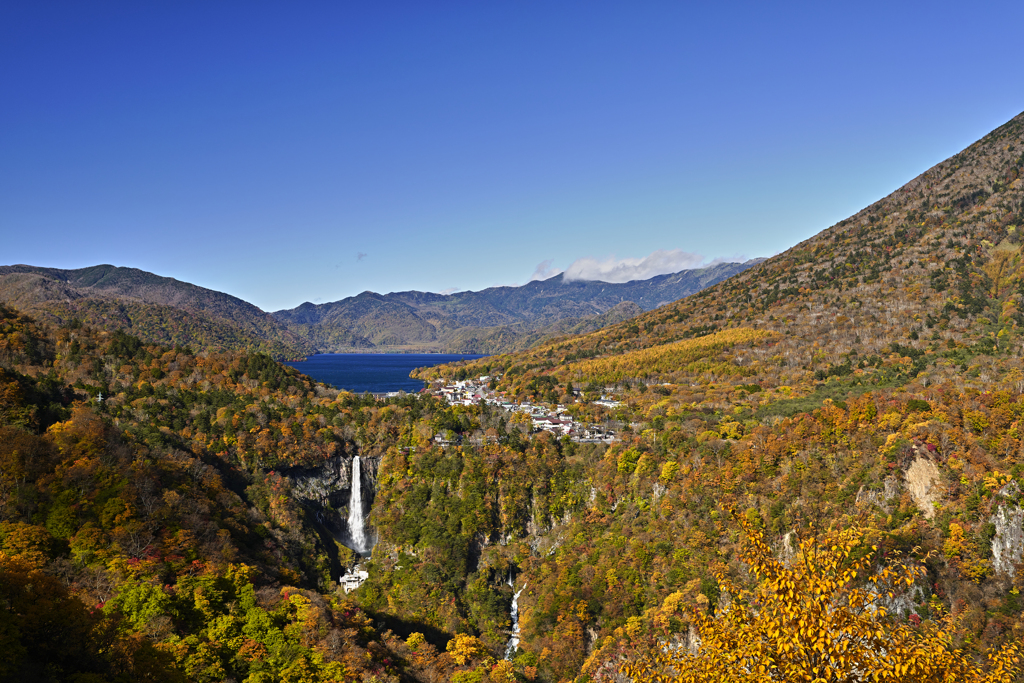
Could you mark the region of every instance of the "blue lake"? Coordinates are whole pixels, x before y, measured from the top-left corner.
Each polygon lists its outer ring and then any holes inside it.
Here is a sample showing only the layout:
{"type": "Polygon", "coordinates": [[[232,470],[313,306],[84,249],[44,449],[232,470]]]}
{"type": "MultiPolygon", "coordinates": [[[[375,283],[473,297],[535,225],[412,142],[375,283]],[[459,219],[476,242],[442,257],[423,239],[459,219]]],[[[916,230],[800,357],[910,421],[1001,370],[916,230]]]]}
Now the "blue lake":
{"type": "Polygon", "coordinates": [[[425,386],[423,382],[409,377],[409,373],[415,368],[437,365],[467,359],[477,359],[485,356],[473,354],[317,354],[309,357],[306,361],[284,363],[315,379],[335,387],[357,393],[370,392],[376,393],[398,391],[417,392],[425,386]]]}

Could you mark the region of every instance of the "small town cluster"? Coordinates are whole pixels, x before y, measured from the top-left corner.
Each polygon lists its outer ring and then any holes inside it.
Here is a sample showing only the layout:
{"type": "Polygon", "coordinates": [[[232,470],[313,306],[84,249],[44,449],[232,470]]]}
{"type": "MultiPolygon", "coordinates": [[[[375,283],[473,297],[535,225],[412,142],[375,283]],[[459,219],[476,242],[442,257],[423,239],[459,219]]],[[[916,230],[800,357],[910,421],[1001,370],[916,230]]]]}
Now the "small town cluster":
{"type": "MultiPolygon", "coordinates": [[[[534,432],[547,431],[559,436],[567,436],[574,441],[586,443],[608,443],[618,440],[615,431],[607,426],[581,423],[573,419],[565,406],[560,404],[551,409],[542,405],[509,402],[501,395],[489,388],[490,376],[483,376],[473,380],[464,380],[441,386],[435,385],[430,388],[430,392],[444,397],[450,405],[476,405],[481,402],[496,406],[510,413],[521,413],[529,416],[534,432]]],[[[592,403],[609,408],[619,407],[620,402],[603,397],[592,403]]],[[[440,434],[435,437],[438,442],[445,443],[446,437],[440,434]]]]}

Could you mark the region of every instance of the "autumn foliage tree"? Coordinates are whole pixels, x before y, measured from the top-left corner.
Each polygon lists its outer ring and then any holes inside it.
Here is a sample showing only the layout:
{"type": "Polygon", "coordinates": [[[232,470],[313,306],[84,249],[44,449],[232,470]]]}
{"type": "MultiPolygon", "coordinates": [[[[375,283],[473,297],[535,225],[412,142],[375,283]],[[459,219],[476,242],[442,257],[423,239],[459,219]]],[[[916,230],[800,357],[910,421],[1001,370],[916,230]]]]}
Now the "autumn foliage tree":
{"type": "Polygon", "coordinates": [[[874,546],[866,554],[860,529],[835,529],[802,540],[791,562],[781,562],[759,532],[742,517],[736,517],[747,537],[740,556],[758,582],[754,588],[742,587],[719,572],[716,578],[731,600],[716,616],[704,611],[691,615],[698,637],[695,647],[667,647],[661,642],[651,653],[624,664],[619,671],[637,682],[676,681],[688,683],[727,681],[758,683],[773,681],[805,681],[809,683],[850,683],[862,681],[1010,683],[1021,673],[1019,645],[1011,643],[988,653],[984,666],[953,644],[957,620],[948,613],[933,621],[916,618],[909,621],[895,618],[886,607],[900,590],[910,589],[922,571],[899,559],[874,571],[874,546]]]}
{"type": "Polygon", "coordinates": [[[0,681],[87,681],[91,683],[125,683],[132,682],[177,683],[183,680],[167,653],[160,651],[140,634],[123,632],[115,619],[98,610],[90,610],[59,581],[28,562],[0,551],[0,681]]]}

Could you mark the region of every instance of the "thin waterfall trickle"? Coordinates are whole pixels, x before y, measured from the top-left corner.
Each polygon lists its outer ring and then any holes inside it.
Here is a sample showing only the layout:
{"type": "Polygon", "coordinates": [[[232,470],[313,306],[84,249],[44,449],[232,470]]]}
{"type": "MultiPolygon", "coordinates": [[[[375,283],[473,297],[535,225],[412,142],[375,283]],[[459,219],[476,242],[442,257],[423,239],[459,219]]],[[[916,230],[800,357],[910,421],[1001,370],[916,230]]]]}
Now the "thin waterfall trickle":
{"type": "Polygon", "coordinates": [[[361,476],[361,465],[359,456],[354,456],[352,465],[348,523],[353,549],[361,554],[366,551],[367,547],[362,497],[361,476]]]}
{"type": "MultiPolygon", "coordinates": [[[[505,660],[510,660],[518,648],[520,641],[519,611],[518,604],[519,595],[525,590],[527,584],[524,583],[522,587],[514,593],[511,608],[512,633],[507,645],[505,656],[505,660]]],[[[508,585],[514,589],[512,573],[510,572],[508,581],[508,585]]]]}

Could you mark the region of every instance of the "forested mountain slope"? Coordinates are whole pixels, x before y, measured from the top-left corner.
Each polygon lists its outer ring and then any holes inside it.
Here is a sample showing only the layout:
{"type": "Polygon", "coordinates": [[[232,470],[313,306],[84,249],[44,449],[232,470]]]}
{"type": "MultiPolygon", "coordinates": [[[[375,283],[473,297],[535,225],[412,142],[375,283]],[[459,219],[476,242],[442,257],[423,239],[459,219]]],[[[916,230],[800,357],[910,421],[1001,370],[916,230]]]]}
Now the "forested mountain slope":
{"type": "Polygon", "coordinates": [[[122,329],[154,343],[189,345],[199,348],[265,351],[279,357],[295,357],[310,353],[313,349],[262,310],[236,297],[137,269],[106,265],[70,270],[15,265],[0,267],[0,301],[60,324],[76,319],[111,330],[122,329]]]}
{"type": "MultiPolygon", "coordinates": [[[[448,424],[459,418],[433,399],[412,397],[381,403],[319,385],[262,354],[202,352],[146,344],[134,336],[77,325],[59,328],[0,307],[0,681],[279,681],[290,682],[443,680],[496,660],[476,636],[451,641],[452,632],[365,611],[333,583],[356,557],[335,539],[342,537],[352,458],[360,453],[372,483],[383,454],[404,434],[420,434],[416,441],[426,446],[432,419],[448,424]]],[[[496,602],[488,618],[500,623],[503,606],[496,602]]]]}
{"type": "Polygon", "coordinates": [[[619,284],[596,281],[566,280],[562,275],[516,287],[495,287],[475,292],[461,292],[447,295],[414,291],[380,294],[369,292],[335,302],[316,305],[308,302],[292,310],[277,311],[272,315],[323,352],[357,349],[402,348],[429,351],[491,353],[528,348],[544,338],[598,328],[689,295],[757,264],[760,258],[741,263],[727,263],[619,284]]]}
{"type": "MultiPolygon", "coordinates": [[[[834,525],[859,528],[881,552],[910,554],[927,573],[913,593],[889,607],[902,619],[935,619],[939,606],[958,615],[964,645],[1021,639],[1021,490],[1024,459],[1020,430],[1024,409],[1024,316],[1024,260],[1021,252],[1024,202],[1024,114],[873,205],[791,249],[698,294],[588,335],[552,341],[525,352],[421,371],[424,377],[500,376],[497,385],[509,398],[570,401],[570,389],[617,398],[623,405],[609,410],[589,404],[572,407],[578,417],[624,423],[624,440],[595,460],[578,460],[580,476],[560,496],[574,510],[532,530],[552,546],[532,541],[542,552],[522,550],[529,586],[521,601],[526,642],[556,653],[567,621],[576,621],[577,648],[591,652],[575,662],[594,677],[613,673],[619,656],[633,657],[683,626],[676,616],[679,605],[707,604],[714,613],[720,594],[708,568],[739,573],[734,546],[738,529],[728,512],[735,509],[781,553],[791,544],[784,537],[834,525]]],[[[412,476],[438,479],[414,467],[412,476]]]]}

